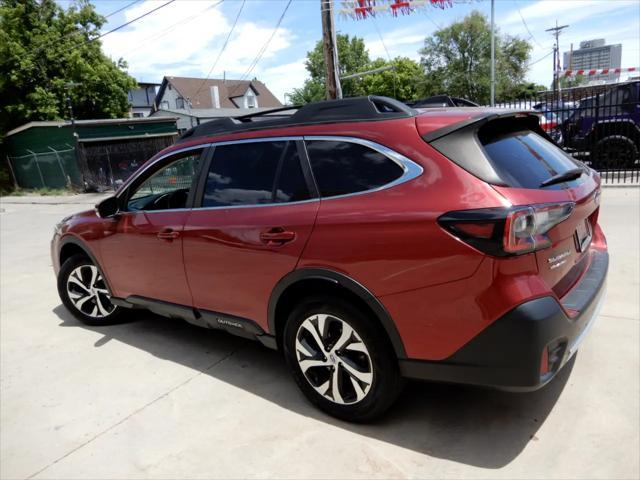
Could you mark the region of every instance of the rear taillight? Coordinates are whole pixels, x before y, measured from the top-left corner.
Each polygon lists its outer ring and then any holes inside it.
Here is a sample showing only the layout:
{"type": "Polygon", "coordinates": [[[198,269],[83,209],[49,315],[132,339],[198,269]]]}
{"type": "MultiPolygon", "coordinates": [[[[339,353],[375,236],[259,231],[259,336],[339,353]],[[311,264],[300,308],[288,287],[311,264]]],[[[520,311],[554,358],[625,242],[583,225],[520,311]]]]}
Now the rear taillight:
{"type": "Polygon", "coordinates": [[[551,246],[551,241],[546,234],[549,230],[569,217],[574,207],[574,202],[564,202],[555,204],[544,204],[503,208],[495,208],[449,212],[438,219],[439,224],[448,231],[457,237],[481,251],[488,254],[496,256],[518,255],[543,249],[551,246]]]}

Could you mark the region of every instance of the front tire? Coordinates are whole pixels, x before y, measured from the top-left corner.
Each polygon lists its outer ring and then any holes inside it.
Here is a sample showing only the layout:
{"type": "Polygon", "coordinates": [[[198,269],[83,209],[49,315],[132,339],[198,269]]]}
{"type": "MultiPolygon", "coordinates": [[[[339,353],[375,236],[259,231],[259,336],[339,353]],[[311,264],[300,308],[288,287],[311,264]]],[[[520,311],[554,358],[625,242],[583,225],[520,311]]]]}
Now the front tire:
{"type": "Polygon", "coordinates": [[[74,255],[65,261],[59,270],[57,285],[59,295],[64,305],[74,316],[87,325],[99,326],[117,323],[120,319],[122,309],[111,303],[111,296],[105,281],[98,267],[87,257],[83,255],[74,255]]]}
{"type": "Polygon", "coordinates": [[[322,296],[306,299],[293,309],[286,324],[283,337],[283,348],[285,357],[291,372],[300,389],[312,403],[330,415],[347,421],[360,422],[371,420],[385,412],[392,404],[402,390],[403,382],[398,370],[398,362],[383,332],[368,316],[342,299],[322,296]]]}

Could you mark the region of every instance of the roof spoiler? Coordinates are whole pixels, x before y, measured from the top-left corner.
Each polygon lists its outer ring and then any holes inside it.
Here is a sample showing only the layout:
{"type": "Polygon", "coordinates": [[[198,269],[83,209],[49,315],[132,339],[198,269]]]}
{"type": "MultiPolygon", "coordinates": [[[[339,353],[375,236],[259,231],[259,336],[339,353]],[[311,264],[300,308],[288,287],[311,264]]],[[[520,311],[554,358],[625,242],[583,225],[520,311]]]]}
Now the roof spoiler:
{"type": "Polygon", "coordinates": [[[501,118],[512,117],[519,118],[523,118],[540,115],[538,113],[531,111],[522,111],[506,110],[503,112],[495,112],[495,111],[482,114],[475,117],[445,126],[424,134],[422,137],[426,142],[430,143],[436,140],[459,130],[465,129],[473,126],[476,130],[490,121],[501,118]]]}

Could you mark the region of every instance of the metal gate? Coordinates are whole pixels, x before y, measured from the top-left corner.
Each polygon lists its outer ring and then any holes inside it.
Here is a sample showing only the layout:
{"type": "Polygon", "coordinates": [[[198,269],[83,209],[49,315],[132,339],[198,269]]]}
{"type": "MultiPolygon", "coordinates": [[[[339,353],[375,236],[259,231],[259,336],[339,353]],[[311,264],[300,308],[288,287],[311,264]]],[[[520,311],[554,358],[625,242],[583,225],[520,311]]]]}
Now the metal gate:
{"type": "Polygon", "coordinates": [[[115,189],[144,163],[161,150],[174,142],[174,136],[160,136],[151,138],[124,140],[120,139],[111,141],[87,142],[79,141],[78,146],[78,161],[85,184],[85,188],[89,190],[96,190],[115,189]]]}

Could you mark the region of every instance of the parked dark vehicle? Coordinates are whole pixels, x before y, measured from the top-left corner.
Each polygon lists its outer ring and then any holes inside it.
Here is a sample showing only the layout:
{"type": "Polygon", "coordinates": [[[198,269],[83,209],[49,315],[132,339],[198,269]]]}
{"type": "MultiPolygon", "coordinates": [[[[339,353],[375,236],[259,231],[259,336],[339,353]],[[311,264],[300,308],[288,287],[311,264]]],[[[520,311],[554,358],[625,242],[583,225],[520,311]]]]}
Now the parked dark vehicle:
{"type": "Polygon", "coordinates": [[[479,108],[431,109],[421,112],[386,97],[359,97],[281,109],[281,118],[262,114],[207,122],[188,131],[172,146],[159,152],[96,209],[65,218],[57,225],[50,249],[61,301],[81,321],[99,327],[113,322],[128,309],[143,308],[207,328],[225,330],[281,351],[298,386],[311,402],[333,416],[362,422],[381,414],[393,404],[406,378],[484,385],[511,390],[536,390],[549,383],[576,352],[596,317],[603,301],[608,264],[607,243],[599,223],[600,175],[548,141],[537,116],[529,111],[479,108]]]}
{"type": "Polygon", "coordinates": [[[562,124],[562,133],[564,146],[577,152],[587,153],[592,167],[605,169],[616,168],[632,168],[640,158],[640,80],[613,85],[604,92],[592,97],[581,100],[578,107],[562,124]]]}

